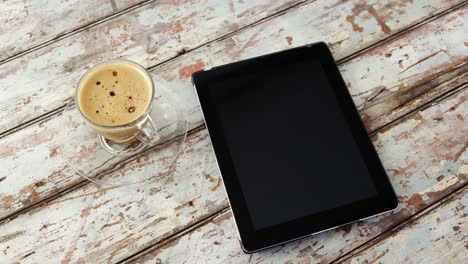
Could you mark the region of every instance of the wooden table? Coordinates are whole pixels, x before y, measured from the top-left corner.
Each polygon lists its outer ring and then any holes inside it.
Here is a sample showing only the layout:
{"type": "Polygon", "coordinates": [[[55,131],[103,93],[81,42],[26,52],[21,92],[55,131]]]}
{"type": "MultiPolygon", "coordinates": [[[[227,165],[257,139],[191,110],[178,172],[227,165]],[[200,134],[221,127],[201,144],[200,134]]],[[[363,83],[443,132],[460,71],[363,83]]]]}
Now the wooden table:
{"type": "Polygon", "coordinates": [[[0,263],[105,263],[124,262],[147,263],[340,263],[468,263],[467,189],[468,99],[468,0],[356,0],[352,1],[332,0],[118,0],[102,1],[80,0],[31,1],[5,0],[0,6],[0,263]],[[193,71],[322,40],[328,43],[387,171],[400,201],[400,207],[394,212],[251,255],[242,252],[210,143],[189,79],[193,71]],[[62,125],[61,114],[83,72],[97,62],[118,57],[133,60],[147,67],[153,76],[170,84],[171,89],[183,98],[189,109],[191,123],[185,150],[177,161],[177,166],[168,172],[161,168],[162,152],[148,151],[138,156],[138,167],[133,163],[120,170],[110,170],[105,177],[129,178],[143,168],[154,173],[153,179],[136,187],[101,187],[80,177],[66,164],[59,146],[68,140],[62,125]]]}

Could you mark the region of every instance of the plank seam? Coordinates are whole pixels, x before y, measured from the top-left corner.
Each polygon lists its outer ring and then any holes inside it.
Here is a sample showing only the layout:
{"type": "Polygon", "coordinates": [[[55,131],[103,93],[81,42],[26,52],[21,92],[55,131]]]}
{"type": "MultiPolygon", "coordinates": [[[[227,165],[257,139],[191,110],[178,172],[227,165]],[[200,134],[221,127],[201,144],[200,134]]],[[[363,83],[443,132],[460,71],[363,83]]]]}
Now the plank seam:
{"type": "MultiPolygon", "coordinates": [[[[413,114],[420,111],[424,110],[428,108],[433,104],[437,102],[439,102],[454,94],[463,90],[468,87],[468,82],[464,82],[435,97],[423,104],[396,119],[374,129],[369,135],[372,135],[393,126],[397,125],[397,122],[404,120],[413,114]]],[[[425,93],[424,93],[419,96],[414,99],[416,99],[424,95],[425,93]]],[[[450,81],[450,80],[447,80],[449,81],[443,83],[451,82],[450,81]]]]}
{"type": "Polygon", "coordinates": [[[49,119],[47,118],[52,118],[55,116],[59,116],[64,110],[66,106],[67,105],[62,105],[57,108],[52,110],[37,117],[33,119],[27,121],[12,128],[0,133],[0,139],[1,139],[8,136],[9,135],[13,134],[40,122],[49,119]]]}
{"type": "MultiPolygon", "coordinates": [[[[427,210],[436,205],[448,197],[452,194],[457,192],[461,189],[467,186],[468,184],[464,184],[456,189],[450,193],[446,195],[441,198],[420,211],[409,217],[397,223],[376,237],[369,240],[341,257],[331,262],[335,262],[340,259],[372,240],[376,239],[385,233],[403,224],[408,220],[421,214],[425,214],[427,210]]],[[[184,235],[185,233],[177,237],[170,236],[165,239],[165,241],[160,241],[153,244],[153,245],[133,254],[127,258],[119,262],[120,263],[127,260],[144,255],[148,251],[154,250],[184,235]]],[[[440,101],[454,94],[463,90],[463,86],[467,84],[468,82],[463,84],[459,85],[447,92],[422,105],[410,113],[414,113],[421,110],[425,109],[429,106],[436,101],[440,101]],[[456,89],[461,87],[461,89],[456,89]]],[[[186,230],[192,230],[202,226],[208,223],[217,216],[225,212],[218,211],[212,214],[213,217],[209,219],[205,218],[205,222],[201,224],[197,223],[188,226],[183,229],[186,230]],[[194,228],[195,224],[198,227],[194,228]]],[[[406,119],[408,115],[404,115],[396,119],[395,121],[399,120],[402,121],[406,119]]],[[[378,130],[374,130],[370,135],[374,135],[374,134],[379,132],[378,130]]]]}
{"type": "Polygon", "coordinates": [[[373,238],[365,242],[354,249],[348,252],[344,255],[330,262],[333,263],[342,263],[356,255],[368,249],[382,241],[403,230],[411,226],[418,220],[435,210],[446,203],[454,199],[463,193],[468,185],[468,183],[466,183],[452,191],[451,193],[447,194],[436,201],[415,214],[408,217],[404,219],[395,225],[390,227],[386,230],[380,234],[373,238]]]}
{"type": "MultiPolygon", "coordinates": [[[[83,180],[69,187],[47,197],[46,197],[39,202],[30,206],[21,209],[0,219],[0,225],[8,219],[10,220],[16,218],[17,216],[30,210],[38,207],[65,194],[82,187],[90,183],[85,180],[83,180]]],[[[220,37],[212,41],[208,42],[193,49],[190,52],[201,47],[213,42],[229,37],[237,32],[238,32],[254,25],[262,23],[285,12],[290,9],[301,6],[308,1],[304,1],[295,5],[264,18],[244,27],[220,37]]],[[[430,18],[426,19],[411,27],[402,30],[394,34],[401,35],[408,31],[434,20],[433,17],[437,16],[438,17],[443,16],[440,14],[445,14],[449,10],[453,10],[462,6],[466,5],[467,1],[463,2],[463,3],[445,10],[438,14],[430,18]]],[[[433,101],[442,98],[438,96],[407,114],[403,115],[387,124],[393,124],[413,113],[432,103],[433,101]]],[[[54,114],[48,115],[50,112],[43,115],[44,117],[39,121],[55,116],[54,114]]],[[[369,46],[373,48],[377,46],[384,45],[384,40],[376,44],[369,46]]],[[[387,126],[386,124],[377,130],[373,130],[372,134],[387,126]]],[[[365,48],[355,53],[361,53],[365,50],[369,50],[371,48],[365,48]]],[[[339,64],[345,62],[345,59],[340,59],[339,64]]],[[[37,120],[33,120],[29,125],[38,122],[37,120]]],[[[60,108],[53,110],[54,111],[59,112],[60,108]]],[[[164,63],[163,61],[152,68],[164,63]]],[[[106,171],[101,175],[105,175],[109,171],[106,171]]],[[[386,38],[387,39],[392,38],[393,35],[386,38]]],[[[200,128],[205,126],[201,126],[194,129],[200,128]]],[[[177,58],[178,56],[171,59],[171,60],[177,58]]],[[[444,93],[445,95],[451,91],[444,93]]],[[[192,129],[190,133],[192,135],[192,129]]]]}
{"type": "Polygon", "coordinates": [[[393,34],[375,43],[363,48],[362,49],[347,56],[337,61],[337,63],[344,63],[349,61],[379,46],[384,45],[390,42],[411,31],[440,18],[451,13],[468,5],[468,0],[462,2],[441,11],[437,13],[432,16],[422,20],[412,25],[408,26],[393,34]]]}
{"type": "MultiPolygon", "coordinates": [[[[203,47],[227,38],[249,28],[265,22],[269,20],[279,16],[293,8],[298,8],[304,5],[315,2],[317,0],[305,0],[303,1],[271,14],[252,23],[220,36],[213,39],[205,42],[191,49],[182,48],[176,56],[167,59],[154,65],[146,67],[146,71],[150,71],[155,68],[161,66],[179,58],[186,54],[188,54],[203,47]]],[[[57,108],[41,115],[33,119],[27,121],[12,128],[6,130],[0,133],[0,139],[33,125],[43,120],[44,119],[38,120],[37,119],[48,115],[53,116],[55,111],[58,109],[63,109],[66,104],[65,104],[57,108]]],[[[63,101],[66,102],[72,98],[68,98],[63,101]]],[[[2,63],[0,61],[0,66],[2,63]]],[[[107,19],[110,20],[111,18],[107,19]]]]}
{"type": "Polygon", "coordinates": [[[158,0],[146,0],[139,3],[121,10],[117,13],[113,13],[100,19],[92,21],[87,24],[58,36],[56,36],[38,44],[25,50],[21,51],[6,58],[0,61],[0,65],[7,63],[46,46],[54,43],[74,35],[87,29],[105,22],[116,17],[123,15],[136,9],[140,7],[151,3],[158,0]]]}
{"type": "MultiPolygon", "coordinates": [[[[57,192],[45,197],[41,200],[36,203],[30,205],[22,208],[9,215],[0,218],[0,225],[13,220],[20,215],[29,211],[45,205],[54,200],[89,184],[97,184],[81,177],[79,177],[79,180],[68,187],[64,188],[57,192]]],[[[137,159],[142,155],[146,153],[164,145],[170,144],[174,141],[183,136],[184,135],[179,135],[179,136],[157,145],[153,146],[134,156],[125,159],[100,173],[94,178],[100,178],[118,170],[123,166],[125,166],[127,163],[137,159]]],[[[187,133],[187,137],[204,129],[205,129],[205,125],[203,124],[201,125],[189,130],[187,133]]]]}
{"type": "Polygon", "coordinates": [[[174,233],[169,235],[165,238],[156,243],[153,244],[125,258],[117,262],[118,264],[123,263],[127,263],[133,259],[151,251],[155,250],[162,247],[167,244],[182,237],[187,234],[207,224],[220,215],[227,212],[231,211],[229,206],[225,206],[217,211],[203,218],[192,225],[189,225],[181,229],[174,233]]]}
{"type": "MultiPolygon", "coordinates": [[[[403,28],[403,29],[375,43],[365,47],[335,62],[338,64],[342,64],[361,55],[373,49],[386,44],[403,35],[415,29],[433,21],[445,15],[463,7],[468,4],[468,0],[465,1],[444,10],[411,26],[403,28]]],[[[271,15],[258,20],[248,25],[227,33],[212,40],[203,43],[191,49],[183,49],[175,56],[147,68],[148,71],[165,64],[173,60],[177,59],[183,55],[188,54],[205,46],[207,46],[215,42],[221,41],[233,36],[238,33],[246,30],[249,28],[265,22],[274,18],[282,15],[291,9],[298,8],[304,5],[315,2],[317,0],[306,0],[272,14],[271,15]]],[[[0,133],[0,139],[26,128],[39,122],[35,118],[0,133]]],[[[53,110],[40,116],[44,116],[56,110],[53,110]]],[[[63,108],[65,105],[56,108],[63,108]]],[[[112,19],[110,17],[106,21],[112,19]]],[[[139,8],[137,6],[133,9],[139,8]]],[[[69,100],[69,98],[63,101],[69,100]]]]}
{"type": "Polygon", "coordinates": [[[189,49],[183,49],[179,52],[177,56],[168,59],[152,66],[148,66],[148,70],[152,70],[152,69],[166,64],[171,61],[183,56],[183,55],[188,56],[187,54],[202,48],[210,45],[216,42],[222,41],[236,35],[237,34],[264,23],[277,17],[279,17],[285,14],[293,9],[297,9],[308,4],[313,3],[318,0],[305,0],[300,2],[271,14],[271,15],[264,17],[250,24],[229,32],[199,45],[193,48],[189,49]]]}
{"type": "MultiPolygon", "coordinates": [[[[10,214],[0,218],[0,225],[9,219],[11,220],[15,218],[19,215],[28,211],[36,208],[41,206],[46,203],[58,198],[66,194],[84,186],[91,183],[84,179],[66,188],[65,188],[58,192],[45,197],[41,200],[36,203],[26,207],[20,209],[10,214]]],[[[456,93],[459,89],[463,89],[463,86],[467,84],[466,82],[459,85],[440,95],[433,98],[424,104],[388,123],[373,130],[368,134],[372,135],[390,126],[394,125],[414,113],[418,111],[422,110],[426,108],[431,104],[438,100],[442,100],[451,94],[456,93]]],[[[186,135],[190,135],[204,128],[204,124],[189,131],[186,135]]],[[[54,114],[44,114],[42,119],[39,122],[48,118],[54,118],[54,114]]],[[[100,177],[112,172],[112,169],[101,172],[100,177]]],[[[60,112],[60,108],[56,108],[56,113],[60,112]]],[[[135,156],[135,158],[141,155],[147,151],[135,156]]],[[[438,85],[442,85],[442,83],[438,85]]],[[[449,82],[450,80],[446,81],[449,82]]],[[[415,98],[422,96],[422,95],[415,98]]]]}
{"type": "MultiPolygon", "coordinates": [[[[415,214],[402,220],[386,230],[379,235],[365,242],[356,248],[350,251],[344,255],[330,262],[333,263],[341,263],[352,256],[347,256],[353,253],[358,254],[374,245],[373,243],[365,247],[366,243],[372,243],[375,239],[375,244],[394,234],[404,229],[412,224],[417,220],[436,209],[447,201],[459,195],[468,184],[464,184],[441,198],[415,214]]],[[[207,224],[220,215],[229,211],[231,207],[227,206],[219,211],[215,212],[202,220],[194,224],[181,229],[181,232],[174,233],[174,235],[168,237],[152,245],[145,248],[118,262],[119,263],[129,263],[126,261],[131,261],[163,246],[171,242],[180,238],[194,230],[195,230],[207,224]]]]}

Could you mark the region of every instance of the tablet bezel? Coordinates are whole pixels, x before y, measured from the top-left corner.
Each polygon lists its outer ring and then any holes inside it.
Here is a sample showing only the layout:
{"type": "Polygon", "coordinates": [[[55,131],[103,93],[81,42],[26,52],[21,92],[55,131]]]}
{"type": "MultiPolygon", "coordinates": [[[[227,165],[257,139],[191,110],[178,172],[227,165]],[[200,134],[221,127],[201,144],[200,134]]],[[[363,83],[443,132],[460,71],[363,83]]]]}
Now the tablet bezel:
{"type": "Polygon", "coordinates": [[[224,184],[239,233],[243,250],[248,254],[269,247],[333,228],[365,218],[395,209],[399,204],[390,182],[347,88],[330,51],[326,43],[320,42],[312,44],[241,61],[213,68],[209,70],[196,72],[191,77],[196,90],[204,116],[207,127],[222,176],[224,184]],[[313,56],[319,59],[336,96],[338,102],[357,144],[377,190],[377,195],[368,199],[361,200],[348,205],[342,206],[303,217],[284,223],[258,230],[254,229],[240,185],[236,176],[234,166],[225,141],[222,127],[217,119],[215,102],[211,102],[208,85],[210,81],[231,74],[239,74],[244,66],[259,63],[266,57],[281,60],[282,56],[287,56],[291,52],[299,52],[305,56],[313,56]]]}

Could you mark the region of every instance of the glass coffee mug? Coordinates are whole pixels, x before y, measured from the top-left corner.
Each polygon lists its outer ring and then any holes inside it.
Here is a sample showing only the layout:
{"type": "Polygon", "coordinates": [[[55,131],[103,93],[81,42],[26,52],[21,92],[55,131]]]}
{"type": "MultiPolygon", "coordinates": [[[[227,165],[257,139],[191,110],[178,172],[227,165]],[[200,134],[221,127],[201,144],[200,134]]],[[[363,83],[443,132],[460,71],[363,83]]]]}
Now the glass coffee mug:
{"type": "Polygon", "coordinates": [[[75,103],[81,115],[89,126],[96,132],[99,144],[107,151],[114,155],[124,155],[133,154],[148,146],[154,145],[161,139],[156,125],[150,116],[154,94],[154,83],[148,72],[137,63],[121,59],[117,59],[97,64],[86,72],[80,80],[75,95],[75,103]]]}

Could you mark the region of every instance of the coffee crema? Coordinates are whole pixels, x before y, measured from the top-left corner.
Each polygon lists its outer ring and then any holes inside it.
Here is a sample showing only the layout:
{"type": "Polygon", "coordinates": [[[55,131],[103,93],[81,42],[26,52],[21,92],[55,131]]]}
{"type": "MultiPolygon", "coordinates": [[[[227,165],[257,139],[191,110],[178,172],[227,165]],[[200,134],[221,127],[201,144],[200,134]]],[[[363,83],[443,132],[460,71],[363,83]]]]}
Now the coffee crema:
{"type": "Polygon", "coordinates": [[[92,70],[83,77],[78,88],[77,100],[80,110],[86,118],[97,125],[110,126],[115,126],[124,125],[136,120],[143,115],[150,104],[152,99],[152,82],[150,77],[143,70],[136,66],[129,63],[120,62],[104,65],[92,70]]]}

